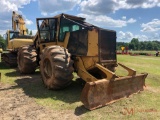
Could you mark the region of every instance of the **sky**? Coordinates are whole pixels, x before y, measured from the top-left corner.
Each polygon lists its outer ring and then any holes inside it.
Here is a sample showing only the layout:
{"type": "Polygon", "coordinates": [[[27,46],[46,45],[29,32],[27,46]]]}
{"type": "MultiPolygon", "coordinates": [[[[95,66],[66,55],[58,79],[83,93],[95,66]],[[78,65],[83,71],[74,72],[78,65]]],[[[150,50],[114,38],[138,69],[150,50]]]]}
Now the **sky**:
{"type": "Polygon", "coordinates": [[[0,0],[0,7],[2,8],[0,11],[0,35],[4,35],[8,29],[12,29],[12,11],[16,11],[17,13],[22,15],[25,20],[26,26],[30,31],[31,29],[34,35],[37,31],[36,22],[36,18],[52,17],[58,14],[63,13],[74,15],[86,18],[86,22],[93,24],[102,28],[108,29],[115,30],[117,34],[117,42],[130,42],[133,38],[137,38],[141,41],[151,41],[156,40],[160,41],[160,0],[0,0]]]}

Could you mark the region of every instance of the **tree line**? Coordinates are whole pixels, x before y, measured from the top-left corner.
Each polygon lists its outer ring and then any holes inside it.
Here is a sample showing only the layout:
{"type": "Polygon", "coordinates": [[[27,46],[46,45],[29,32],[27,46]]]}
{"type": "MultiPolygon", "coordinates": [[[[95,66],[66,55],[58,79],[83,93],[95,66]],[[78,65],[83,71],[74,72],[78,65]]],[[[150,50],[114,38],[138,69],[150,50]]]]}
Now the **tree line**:
{"type": "Polygon", "coordinates": [[[123,42],[117,42],[116,48],[117,50],[121,50],[121,47],[125,47],[129,49],[127,50],[156,50],[156,51],[160,50],[160,41],[140,41],[136,38],[133,38],[129,43],[123,42]]]}
{"type": "MultiPolygon", "coordinates": [[[[129,43],[123,42],[117,42],[116,47],[117,50],[121,50],[121,47],[127,47],[129,51],[130,50],[132,50],[130,49],[135,50],[157,50],[155,51],[160,50],[160,41],[140,41],[136,38],[133,38],[129,43]]],[[[2,47],[5,51],[7,44],[5,43],[7,43],[5,39],[4,41],[4,39],[0,34],[0,47],[2,47]]]]}
{"type": "Polygon", "coordinates": [[[0,48],[4,49],[2,50],[6,49],[6,40],[4,40],[4,39],[0,34],[0,48]]]}

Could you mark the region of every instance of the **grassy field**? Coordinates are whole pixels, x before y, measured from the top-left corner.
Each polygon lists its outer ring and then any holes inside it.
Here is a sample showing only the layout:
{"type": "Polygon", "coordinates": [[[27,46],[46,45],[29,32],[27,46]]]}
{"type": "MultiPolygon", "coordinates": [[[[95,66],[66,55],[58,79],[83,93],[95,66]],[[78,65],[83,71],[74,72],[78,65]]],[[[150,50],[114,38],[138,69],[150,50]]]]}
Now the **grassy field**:
{"type": "Polygon", "coordinates": [[[146,51],[140,50],[142,51],[130,51],[128,52],[137,53],[145,53],[152,54],[156,54],[157,51],[146,51]]]}
{"type": "MultiPolygon", "coordinates": [[[[138,53],[147,53],[153,55],[155,55],[157,51],[150,51],[142,50],[136,51],[132,50],[128,50],[128,53],[133,53],[131,54],[138,53]]],[[[117,50],[117,52],[121,53],[122,51],[121,50],[117,50]]]]}
{"type": "MultiPolygon", "coordinates": [[[[0,63],[0,71],[2,75],[1,82],[15,85],[16,86],[12,89],[21,88],[24,90],[25,94],[35,99],[37,103],[50,108],[56,111],[64,111],[69,110],[69,111],[74,113],[75,115],[80,117],[80,119],[88,120],[92,119],[93,120],[97,120],[101,119],[102,120],[115,119],[119,120],[120,119],[130,119],[135,120],[139,119],[152,120],[159,119],[160,117],[160,71],[160,57],[148,56],[136,56],[122,55],[118,55],[117,58],[118,58],[118,62],[122,63],[129,67],[133,68],[138,71],[136,72],[139,73],[144,72],[148,72],[149,74],[146,80],[146,87],[145,91],[139,93],[131,96],[128,98],[123,99],[107,106],[91,111],[85,109],[81,102],[79,100],[82,87],[79,83],[77,79],[75,73],[75,80],[71,85],[71,86],[63,90],[57,91],[53,91],[45,89],[41,80],[40,73],[38,69],[34,75],[21,75],[15,70],[17,69],[10,69],[7,67],[2,63],[0,63]]],[[[117,74],[125,74],[122,72],[126,72],[121,69],[122,68],[117,68],[117,74]]]]}

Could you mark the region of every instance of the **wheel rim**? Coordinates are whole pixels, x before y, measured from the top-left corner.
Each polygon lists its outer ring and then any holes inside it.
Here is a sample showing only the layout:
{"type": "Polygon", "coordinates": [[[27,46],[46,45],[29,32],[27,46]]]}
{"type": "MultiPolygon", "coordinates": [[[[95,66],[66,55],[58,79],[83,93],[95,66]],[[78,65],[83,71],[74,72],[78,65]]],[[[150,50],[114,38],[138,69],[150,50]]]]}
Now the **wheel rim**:
{"type": "Polygon", "coordinates": [[[51,63],[49,59],[45,59],[44,62],[43,68],[44,70],[44,74],[47,79],[50,78],[51,78],[52,74],[52,68],[51,63]]]}

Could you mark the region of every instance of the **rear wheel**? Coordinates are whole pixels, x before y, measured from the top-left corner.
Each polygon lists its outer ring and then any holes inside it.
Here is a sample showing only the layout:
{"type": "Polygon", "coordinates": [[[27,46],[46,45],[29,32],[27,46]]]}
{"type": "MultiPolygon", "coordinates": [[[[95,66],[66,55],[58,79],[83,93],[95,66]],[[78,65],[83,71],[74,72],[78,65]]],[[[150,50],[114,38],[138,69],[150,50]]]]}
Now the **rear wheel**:
{"type": "Polygon", "coordinates": [[[73,67],[73,62],[70,57],[70,53],[69,55],[68,50],[62,47],[58,46],[48,46],[50,47],[46,47],[43,51],[41,57],[40,65],[40,69],[42,77],[44,83],[48,89],[61,89],[69,85],[71,82],[73,78],[73,74],[72,74],[74,70],[73,67]]]}
{"type": "Polygon", "coordinates": [[[36,69],[37,65],[36,60],[37,54],[35,49],[31,46],[24,46],[19,48],[17,58],[18,66],[20,73],[25,73],[29,74],[30,73],[34,73],[36,69]]]}

